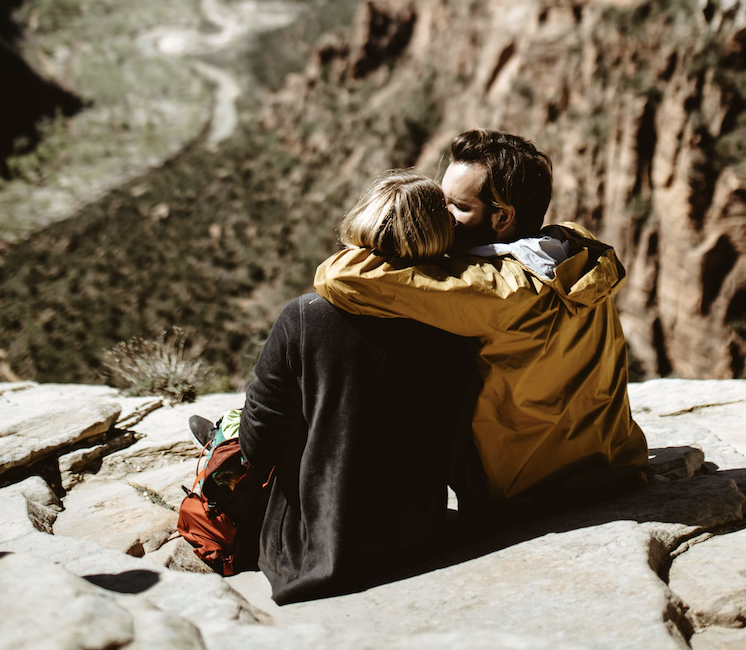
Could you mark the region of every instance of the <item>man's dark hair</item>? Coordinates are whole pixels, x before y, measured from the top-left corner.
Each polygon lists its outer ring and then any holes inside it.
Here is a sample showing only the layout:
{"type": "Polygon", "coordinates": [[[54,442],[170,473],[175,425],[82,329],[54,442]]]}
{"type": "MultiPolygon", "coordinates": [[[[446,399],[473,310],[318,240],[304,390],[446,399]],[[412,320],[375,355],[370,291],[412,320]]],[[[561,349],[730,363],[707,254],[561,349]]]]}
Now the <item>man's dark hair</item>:
{"type": "Polygon", "coordinates": [[[540,150],[532,143],[518,136],[495,130],[475,129],[461,134],[454,139],[451,146],[451,161],[458,163],[478,163],[487,166],[488,173],[479,197],[491,211],[507,205],[515,208],[516,238],[536,236],[542,226],[544,217],[552,196],[552,163],[547,154],[540,150]]]}

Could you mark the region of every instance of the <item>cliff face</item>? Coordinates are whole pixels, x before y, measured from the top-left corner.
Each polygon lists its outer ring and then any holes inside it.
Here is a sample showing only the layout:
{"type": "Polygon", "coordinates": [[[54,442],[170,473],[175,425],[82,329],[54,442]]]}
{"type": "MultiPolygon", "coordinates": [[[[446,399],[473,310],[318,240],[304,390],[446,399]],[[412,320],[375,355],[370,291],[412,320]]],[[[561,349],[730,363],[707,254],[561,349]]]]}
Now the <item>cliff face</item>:
{"type": "Polygon", "coordinates": [[[453,135],[476,126],[497,128],[527,136],[549,152],[555,164],[555,194],[548,221],[577,220],[615,247],[629,272],[629,283],[618,300],[633,359],[633,370],[638,376],[727,377],[743,375],[746,340],[745,190],[746,112],[746,10],[734,2],[600,1],[535,0],[518,3],[509,1],[377,0],[363,4],[355,32],[348,41],[329,39],[319,46],[315,61],[304,75],[290,79],[282,92],[269,99],[264,125],[299,124],[299,130],[285,130],[286,144],[309,163],[334,167],[330,183],[366,178],[391,165],[413,165],[433,174],[444,169],[444,154],[453,135]]]}

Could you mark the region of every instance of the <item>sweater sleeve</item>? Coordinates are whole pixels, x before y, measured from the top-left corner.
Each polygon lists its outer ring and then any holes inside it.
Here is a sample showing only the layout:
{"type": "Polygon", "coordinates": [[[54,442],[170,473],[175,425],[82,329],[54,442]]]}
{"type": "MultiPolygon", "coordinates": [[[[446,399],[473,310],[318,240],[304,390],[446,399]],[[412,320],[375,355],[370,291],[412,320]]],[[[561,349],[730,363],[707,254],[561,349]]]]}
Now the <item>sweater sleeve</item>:
{"type": "Polygon", "coordinates": [[[248,388],[239,429],[239,438],[243,456],[253,465],[269,467],[279,462],[285,440],[296,431],[302,417],[300,388],[297,380],[300,336],[300,302],[296,299],[284,309],[273,326],[254,369],[256,378],[248,388]]]}

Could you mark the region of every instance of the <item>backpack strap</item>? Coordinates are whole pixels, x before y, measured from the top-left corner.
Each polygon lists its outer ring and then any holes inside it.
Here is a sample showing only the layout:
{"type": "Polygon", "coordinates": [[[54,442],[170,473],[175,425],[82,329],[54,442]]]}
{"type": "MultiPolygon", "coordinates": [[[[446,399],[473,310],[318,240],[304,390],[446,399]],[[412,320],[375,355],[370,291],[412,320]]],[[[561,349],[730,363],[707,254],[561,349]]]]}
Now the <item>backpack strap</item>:
{"type": "Polygon", "coordinates": [[[192,488],[192,492],[194,491],[198,484],[207,474],[206,470],[209,463],[209,460],[201,471],[199,470],[199,466],[203,456],[208,447],[211,443],[213,439],[209,439],[202,449],[197,461],[197,471],[195,480],[192,488]]]}

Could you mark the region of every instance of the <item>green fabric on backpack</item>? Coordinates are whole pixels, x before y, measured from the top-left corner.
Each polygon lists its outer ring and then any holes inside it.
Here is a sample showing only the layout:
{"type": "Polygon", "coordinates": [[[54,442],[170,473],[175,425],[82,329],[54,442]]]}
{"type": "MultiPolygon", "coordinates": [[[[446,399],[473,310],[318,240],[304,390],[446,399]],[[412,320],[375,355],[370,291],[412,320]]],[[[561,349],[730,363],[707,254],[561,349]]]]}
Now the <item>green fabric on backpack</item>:
{"type": "Polygon", "coordinates": [[[220,428],[224,440],[228,440],[237,437],[238,433],[241,415],[241,409],[230,409],[223,415],[220,428]]]}

